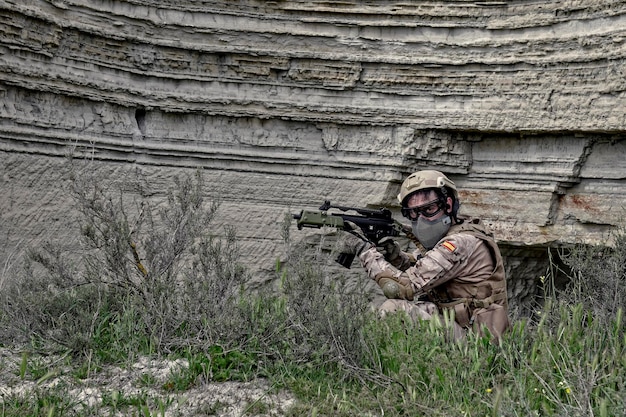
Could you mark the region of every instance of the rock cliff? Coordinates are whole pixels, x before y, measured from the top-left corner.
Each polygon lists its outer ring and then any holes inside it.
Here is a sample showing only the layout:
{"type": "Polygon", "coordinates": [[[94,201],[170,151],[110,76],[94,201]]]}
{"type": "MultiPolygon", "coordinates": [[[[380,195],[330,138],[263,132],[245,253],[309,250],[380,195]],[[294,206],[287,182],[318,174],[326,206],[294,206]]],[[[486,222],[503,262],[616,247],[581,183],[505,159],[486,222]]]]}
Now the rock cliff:
{"type": "MultiPolygon", "coordinates": [[[[68,152],[93,159],[92,168],[105,181],[127,180],[129,166],[141,174],[154,196],[161,194],[174,175],[201,167],[210,196],[222,201],[218,224],[236,225],[245,259],[260,280],[271,279],[276,258],[282,256],[281,226],[286,212],[317,208],[326,199],[343,205],[398,208],[395,198],[402,178],[417,169],[432,168],[446,172],[460,186],[464,214],[481,216],[492,226],[507,258],[511,296],[522,299],[533,292],[533,283],[545,270],[546,248],[575,243],[603,243],[611,229],[622,223],[626,201],[626,2],[593,0],[520,1],[272,1],[112,0],[0,0],[0,157],[2,161],[2,249],[6,273],[26,246],[46,239],[65,240],[74,226],[63,166],[68,152]]],[[[305,233],[291,230],[292,240],[302,239],[305,233]]]]}

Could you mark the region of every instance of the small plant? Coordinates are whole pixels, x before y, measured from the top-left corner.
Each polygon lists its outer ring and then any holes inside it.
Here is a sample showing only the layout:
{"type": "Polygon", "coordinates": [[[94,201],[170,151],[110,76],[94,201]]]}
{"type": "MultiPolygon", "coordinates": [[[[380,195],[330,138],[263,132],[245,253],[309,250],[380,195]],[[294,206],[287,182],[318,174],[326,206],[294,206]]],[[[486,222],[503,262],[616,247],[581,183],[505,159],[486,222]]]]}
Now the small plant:
{"type": "Polygon", "coordinates": [[[68,396],[67,393],[60,390],[50,389],[41,389],[22,395],[15,395],[17,394],[3,396],[0,411],[0,416],[5,417],[39,416],[44,417],[49,417],[64,416],[70,414],[76,405],[76,401],[68,396]]]}
{"type": "Polygon", "coordinates": [[[139,376],[138,383],[139,385],[143,387],[153,387],[157,382],[157,378],[151,373],[143,373],[139,376]]]}
{"type": "Polygon", "coordinates": [[[200,382],[218,382],[239,380],[244,381],[248,380],[252,377],[257,375],[256,368],[256,359],[250,354],[241,352],[237,350],[226,351],[220,346],[211,346],[206,352],[201,353],[189,351],[184,355],[187,361],[188,366],[174,371],[163,385],[164,389],[170,391],[186,391],[200,382]]]}

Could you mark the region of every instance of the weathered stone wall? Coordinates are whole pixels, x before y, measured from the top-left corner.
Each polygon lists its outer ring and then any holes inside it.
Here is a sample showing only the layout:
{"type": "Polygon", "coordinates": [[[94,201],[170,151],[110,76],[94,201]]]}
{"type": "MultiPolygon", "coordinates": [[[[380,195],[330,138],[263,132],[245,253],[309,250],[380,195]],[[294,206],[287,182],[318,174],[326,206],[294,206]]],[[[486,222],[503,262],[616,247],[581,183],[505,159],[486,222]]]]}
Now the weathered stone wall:
{"type": "MultiPolygon", "coordinates": [[[[540,254],[550,245],[603,242],[611,228],[622,223],[626,201],[626,1],[570,0],[543,2],[511,1],[348,1],[339,3],[320,1],[182,1],[0,0],[0,94],[1,228],[6,271],[28,244],[46,239],[66,239],[72,226],[63,157],[69,153],[88,156],[103,181],[123,181],[132,166],[145,177],[154,195],[162,194],[173,175],[201,167],[211,196],[223,201],[216,229],[222,224],[236,225],[246,261],[260,280],[271,278],[277,256],[282,257],[281,226],[285,212],[318,207],[326,199],[344,205],[397,207],[395,199],[401,179],[417,169],[434,168],[447,172],[462,190],[463,213],[483,217],[492,225],[507,257],[513,297],[526,298],[545,265],[540,254]]],[[[292,230],[292,238],[298,240],[306,233],[292,230]]]]}

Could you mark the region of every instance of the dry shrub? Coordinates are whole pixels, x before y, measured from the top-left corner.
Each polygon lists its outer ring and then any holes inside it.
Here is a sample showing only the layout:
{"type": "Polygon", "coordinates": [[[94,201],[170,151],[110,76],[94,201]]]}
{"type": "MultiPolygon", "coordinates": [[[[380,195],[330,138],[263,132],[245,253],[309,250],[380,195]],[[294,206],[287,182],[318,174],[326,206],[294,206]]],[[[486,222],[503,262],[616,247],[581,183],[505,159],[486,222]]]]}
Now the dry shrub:
{"type": "Polygon", "coordinates": [[[145,348],[163,350],[196,344],[235,343],[245,338],[245,329],[240,325],[239,296],[244,283],[248,280],[247,273],[237,260],[239,256],[233,228],[217,231],[210,226],[219,204],[204,202],[204,186],[200,172],[175,179],[161,202],[148,196],[155,192],[148,190],[140,172],[129,171],[123,184],[108,184],[92,174],[88,163],[79,170],[77,162],[71,162],[70,169],[72,184],[71,192],[82,221],[76,236],[82,246],[78,257],[57,244],[44,244],[30,251],[22,279],[14,279],[3,288],[0,315],[0,343],[27,341],[33,338],[43,341],[53,341],[75,351],[94,348],[94,343],[124,343],[133,338],[145,348]]]}
{"type": "Polygon", "coordinates": [[[613,232],[613,246],[580,245],[561,253],[561,259],[572,270],[568,275],[569,280],[565,289],[559,292],[557,298],[572,304],[581,303],[587,311],[591,312],[596,319],[610,322],[616,315],[619,309],[626,305],[626,230],[618,229],[613,232]]]}

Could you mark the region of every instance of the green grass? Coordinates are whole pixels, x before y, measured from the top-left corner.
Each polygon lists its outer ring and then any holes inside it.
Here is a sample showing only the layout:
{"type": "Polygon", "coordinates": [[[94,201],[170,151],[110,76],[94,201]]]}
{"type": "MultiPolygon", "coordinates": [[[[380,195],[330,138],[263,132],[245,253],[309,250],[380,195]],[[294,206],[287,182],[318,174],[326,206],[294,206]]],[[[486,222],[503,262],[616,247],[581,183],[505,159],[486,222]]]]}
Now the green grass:
{"type": "Polygon", "coordinates": [[[543,312],[560,316],[560,324],[556,329],[548,328],[542,323],[529,327],[527,322],[520,321],[498,346],[486,339],[473,336],[463,343],[442,343],[441,332],[426,325],[414,327],[393,319],[373,323],[368,333],[378,352],[380,372],[389,378],[388,384],[373,384],[368,386],[343,380],[339,371],[335,374],[317,370],[313,373],[294,368],[289,374],[297,376],[288,385],[303,398],[307,408],[313,405],[320,415],[384,415],[401,416],[418,415],[441,416],[517,416],[537,415],[566,416],[625,416],[624,403],[626,384],[623,374],[626,368],[625,337],[621,316],[616,318],[608,329],[591,317],[582,317],[581,306],[560,305],[543,312]]]}
{"type": "MultiPolygon", "coordinates": [[[[252,379],[259,376],[269,378],[276,386],[289,389],[300,401],[287,415],[360,416],[365,415],[406,416],[412,415],[445,416],[623,416],[626,391],[626,339],[622,310],[606,325],[585,311],[582,304],[570,305],[556,302],[547,304],[538,323],[520,320],[498,346],[486,338],[471,336],[462,343],[443,342],[443,330],[426,323],[412,325],[396,316],[382,320],[370,317],[359,330],[368,355],[356,358],[349,352],[332,360],[328,354],[328,347],[319,340],[307,341],[305,336],[286,332],[271,343],[265,342],[263,351],[241,349],[228,351],[216,346],[204,352],[193,348],[167,354],[187,359],[188,366],[173,373],[161,387],[163,392],[183,392],[203,382],[252,379]],[[305,354],[289,343],[310,343],[312,350],[305,354]]],[[[66,415],[75,405],[62,388],[3,399],[0,416],[27,415],[66,415]]],[[[133,340],[104,338],[98,332],[93,354],[102,363],[125,363],[119,352],[138,348],[133,340]]],[[[56,368],[46,368],[37,356],[25,357],[16,367],[20,380],[42,383],[56,368]]],[[[148,400],[139,396],[123,397],[108,394],[101,399],[100,409],[141,411],[148,406],[148,400]]],[[[85,367],[86,357],[77,356],[72,362],[77,374],[85,367]]],[[[110,327],[111,334],[124,334],[113,329],[119,322],[108,320],[101,325],[110,327]]],[[[264,303],[285,304],[277,298],[270,301],[265,297],[264,303]]],[[[144,384],[156,383],[144,376],[144,384]]],[[[150,334],[143,334],[145,341],[150,339],[150,334]]],[[[132,356],[144,354],[137,349],[132,356]]],[[[286,317],[282,311],[277,319],[286,317]]]]}

